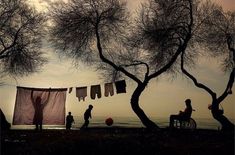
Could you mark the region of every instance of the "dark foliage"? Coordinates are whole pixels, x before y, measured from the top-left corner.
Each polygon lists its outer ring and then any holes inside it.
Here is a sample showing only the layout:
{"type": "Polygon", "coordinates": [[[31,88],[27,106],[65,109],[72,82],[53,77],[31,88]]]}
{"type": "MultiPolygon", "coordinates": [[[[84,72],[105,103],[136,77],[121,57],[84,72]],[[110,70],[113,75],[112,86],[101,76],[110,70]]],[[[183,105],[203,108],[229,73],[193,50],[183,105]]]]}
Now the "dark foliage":
{"type": "Polygon", "coordinates": [[[41,39],[43,35],[43,24],[45,21],[45,17],[41,14],[37,13],[34,9],[30,8],[23,0],[0,0],[0,69],[3,74],[12,75],[28,75],[28,74],[38,70],[40,66],[42,66],[47,60],[41,55],[44,54],[40,51],[41,43],[41,39]]]}

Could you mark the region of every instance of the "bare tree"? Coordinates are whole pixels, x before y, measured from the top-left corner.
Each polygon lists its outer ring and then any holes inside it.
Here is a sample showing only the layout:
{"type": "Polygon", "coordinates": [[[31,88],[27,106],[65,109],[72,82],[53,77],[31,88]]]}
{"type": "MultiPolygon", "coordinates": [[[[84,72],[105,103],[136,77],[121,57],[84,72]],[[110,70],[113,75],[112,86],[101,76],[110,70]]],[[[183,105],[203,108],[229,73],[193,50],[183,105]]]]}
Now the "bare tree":
{"type": "Polygon", "coordinates": [[[16,76],[28,75],[28,74],[38,70],[40,66],[42,66],[47,60],[42,56],[42,52],[39,50],[41,46],[41,38],[43,35],[43,24],[45,21],[45,17],[41,14],[37,13],[34,9],[30,8],[23,0],[0,0],[0,66],[1,74],[11,75],[16,76]]]}
{"type": "Polygon", "coordinates": [[[130,103],[133,110],[147,128],[159,128],[156,124],[149,119],[139,105],[139,98],[142,93],[148,84],[150,80],[157,77],[169,69],[177,59],[181,52],[185,50],[191,37],[191,30],[193,23],[193,5],[192,0],[150,0],[148,4],[143,5],[143,8],[140,14],[140,18],[135,20],[138,22],[133,24],[134,26],[129,29],[129,25],[132,25],[128,16],[126,5],[119,0],[72,0],[68,3],[56,4],[51,11],[51,15],[53,20],[51,34],[52,41],[59,51],[64,55],[87,62],[88,60],[100,67],[98,60],[101,60],[106,66],[102,65],[101,69],[106,69],[111,67],[111,74],[121,73],[138,84],[132,95],[130,103]],[[135,72],[138,71],[140,75],[135,72]]]}
{"type": "MultiPolygon", "coordinates": [[[[195,76],[188,72],[185,66],[184,62],[188,60],[187,54],[191,52],[192,48],[190,50],[182,52],[181,59],[181,68],[183,73],[194,82],[195,86],[204,90],[211,96],[212,102],[211,111],[214,118],[222,124],[222,130],[234,130],[234,124],[229,121],[225,116],[223,112],[219,108],[220,105],[227,96],[231,94],[235,76],[235,65],[234,67],[235,61],[235,12],[225,12],[222,8],[215,4],[210,1],[205,2],[207,3],[202,3],[198,9],[197,19],[197,24],[194,28],[193,38],[191,43],[194,44],[200,45],[200,47],[204,47],[203,53],[205,52],[210,54],[212,56],[218,58],[221,62],[223,71],[231,73],[228,80],[225,89],[221,95],[219,95],[205,84],[199,82],[195,76]]],[[[191,46],[199,51],[198,46],[191,46]]]]}

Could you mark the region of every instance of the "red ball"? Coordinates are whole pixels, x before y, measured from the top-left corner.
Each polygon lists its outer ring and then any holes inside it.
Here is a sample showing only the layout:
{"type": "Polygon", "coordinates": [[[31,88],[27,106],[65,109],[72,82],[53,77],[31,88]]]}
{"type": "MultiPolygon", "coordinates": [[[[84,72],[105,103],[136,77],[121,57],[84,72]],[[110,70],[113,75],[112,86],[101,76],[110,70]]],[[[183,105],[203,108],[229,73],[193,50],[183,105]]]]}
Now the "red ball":
{"type": "Polygon", "coordinates": [[[105,121],[106,125],[111,126],[113,123],[113,119],[111,118],[107,118],[105,121]]]}

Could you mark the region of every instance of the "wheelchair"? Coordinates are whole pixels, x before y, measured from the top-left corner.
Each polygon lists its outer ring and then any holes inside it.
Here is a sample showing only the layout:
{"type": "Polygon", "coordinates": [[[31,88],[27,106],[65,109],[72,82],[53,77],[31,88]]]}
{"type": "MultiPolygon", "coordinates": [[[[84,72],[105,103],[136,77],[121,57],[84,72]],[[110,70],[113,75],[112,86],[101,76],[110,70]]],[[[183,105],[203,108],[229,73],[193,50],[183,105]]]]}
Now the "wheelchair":
{"type": "Polygon", "coordinates": [[[174,120],[174,127],[180,129],[189,129],[193,130],[196,129],[197,125],[195,120],[192,118],[188,118],[190,119],[185,120],[187,119],[183,120],[174,120]]]}

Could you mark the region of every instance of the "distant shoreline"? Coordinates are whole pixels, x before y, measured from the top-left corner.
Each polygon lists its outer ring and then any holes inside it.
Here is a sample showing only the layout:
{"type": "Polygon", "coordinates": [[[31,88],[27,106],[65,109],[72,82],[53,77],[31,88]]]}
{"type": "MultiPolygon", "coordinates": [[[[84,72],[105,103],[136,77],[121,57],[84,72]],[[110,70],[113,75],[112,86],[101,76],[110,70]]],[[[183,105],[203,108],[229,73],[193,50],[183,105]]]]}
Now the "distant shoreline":
{"type": "MultiPolygon", "coordinates": [[[[126,128],[144,128],[143,124],[141,122],[138,118],[130,117],[113,117],[114,123],[112,126],[113,127],[126,128]]],[[[196,120],[198,129],[207,129],[220,130],[221,128],[220,124],[214,119],[212,118],[193,118],[196,120]]],[[[107,117],[98,116],[100,117],[93,117],[90,121],[89,127],[97,127],[99,128],[106,127],[108,126],[105,124],[105,118],[107,117]]],[[[169,123],[169,118],[160,118],[154,117],[156,118],[151,118],[159,127],[164,128],[168,127],[169,123]]],[[[81,127],[83,123],[83,119],[82,116],[74,116],[75,120],[75,124],[73,124],[72,128],[76,130],[80,128],[81,127]]],[[[34,125],[12,125],[12,129],[33,129],[35,128],[34,125]]],[[[44,125],[42,126],[46,129],[65,129],[65,125],[44,125]]]]}

